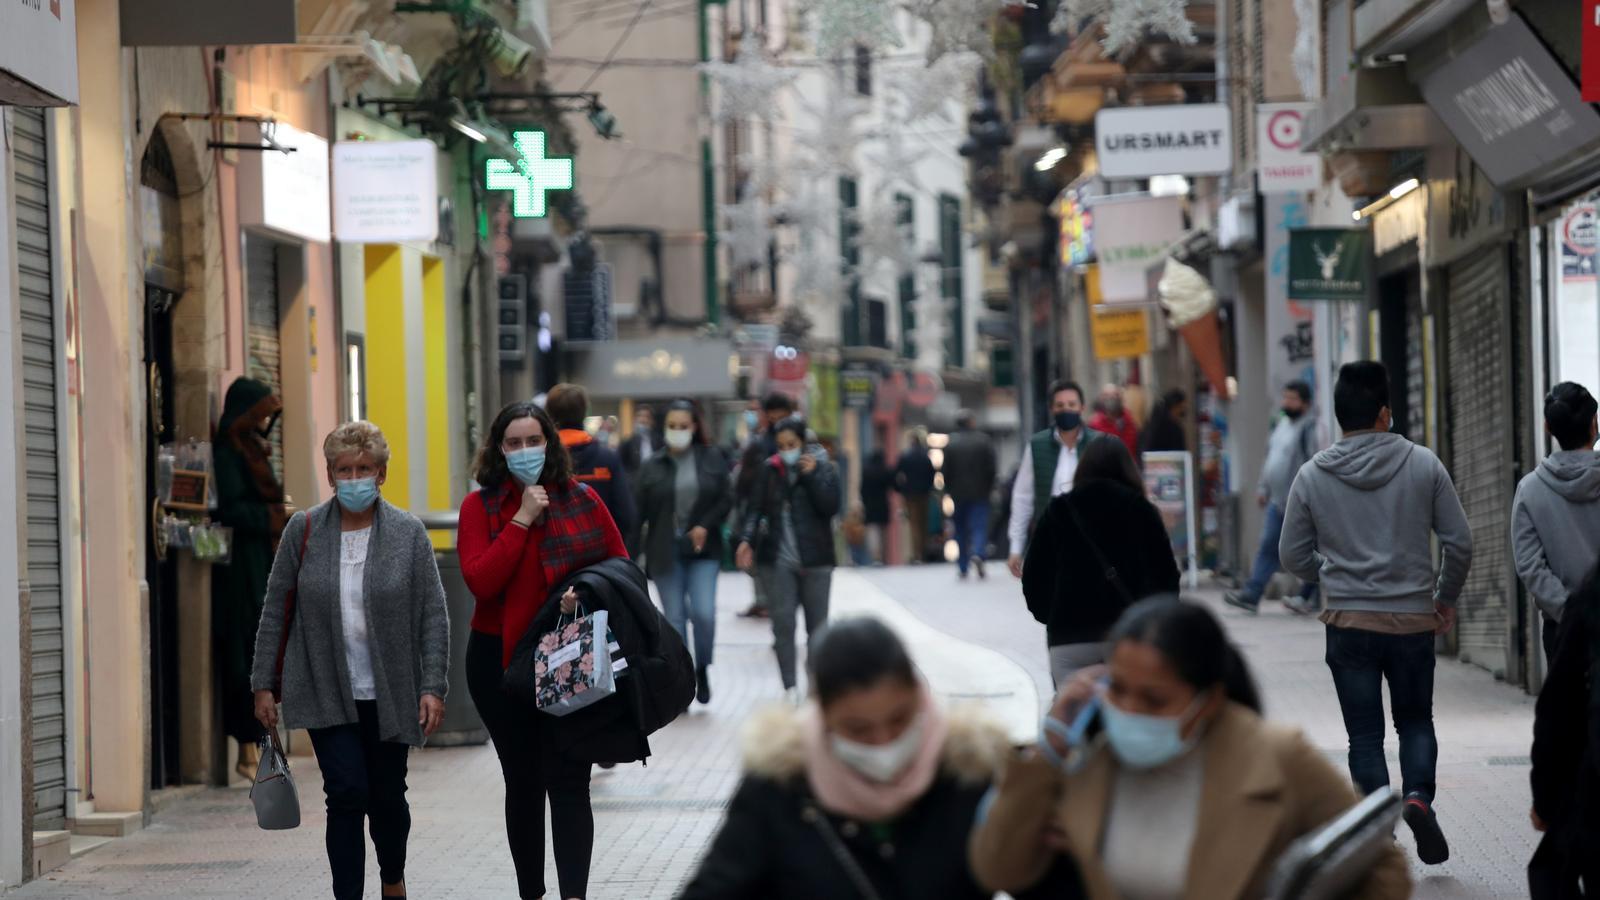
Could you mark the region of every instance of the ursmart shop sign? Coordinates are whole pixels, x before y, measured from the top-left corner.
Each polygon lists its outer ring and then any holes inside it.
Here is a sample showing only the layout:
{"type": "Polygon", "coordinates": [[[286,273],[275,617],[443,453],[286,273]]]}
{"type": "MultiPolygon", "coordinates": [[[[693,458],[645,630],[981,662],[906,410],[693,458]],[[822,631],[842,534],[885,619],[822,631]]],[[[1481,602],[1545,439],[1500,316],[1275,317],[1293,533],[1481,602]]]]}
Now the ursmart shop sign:
{"type": "Polygon", "coordinates": [[[1196,175],[1219,174],[1230,170],[1232,160],[1230,119],[1227,106],[1222,103],[1103,109],[1096,116],[1096,148],[1101,176],[1110,179],[1147,178],[1160,175],[1196,175]]]}
{"type": "Polygon", "coordinates": [[[1369,233],[1366,229],[1308,228],[1291,230],[1289,243],[1288,298],[1294,300],[1314,300],[1327,301],[1364,300],[1366,296],[1369,266],[1369,233]]]}

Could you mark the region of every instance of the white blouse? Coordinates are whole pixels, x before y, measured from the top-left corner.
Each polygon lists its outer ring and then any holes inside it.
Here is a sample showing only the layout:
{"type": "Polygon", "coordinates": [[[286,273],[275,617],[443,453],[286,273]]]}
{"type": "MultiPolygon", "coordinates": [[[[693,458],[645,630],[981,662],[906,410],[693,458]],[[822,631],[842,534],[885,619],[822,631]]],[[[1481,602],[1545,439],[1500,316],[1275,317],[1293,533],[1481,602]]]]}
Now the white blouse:
{"type": "Polygon", "coordinates": [[[340,576],[340,607],[347,662],[348,675],[353,696],[357,700],[376,700],[375,681],[372,667],[368,631],[368,620],[364,602],[364,575],[371,532],[371,527],[342,533],[340,576]]]}

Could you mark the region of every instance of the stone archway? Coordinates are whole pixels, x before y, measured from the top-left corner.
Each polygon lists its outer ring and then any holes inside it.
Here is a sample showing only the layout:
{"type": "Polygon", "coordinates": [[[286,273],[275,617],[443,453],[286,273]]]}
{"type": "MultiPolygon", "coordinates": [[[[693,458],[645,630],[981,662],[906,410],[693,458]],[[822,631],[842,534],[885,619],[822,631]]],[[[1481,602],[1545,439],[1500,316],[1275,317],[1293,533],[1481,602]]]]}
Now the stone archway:
{"type": "MultiPolygon", "coordinates": [[[[160,441],[210,440],[216,410],[218,376],[225,363],[224,282],[221,273],[219,194],[215,181],[216,157],[202,154],[206,123],[187,124],[174,117],[160,117],[140,151],[140,216],[147,304],[143,346],[148,357],[161,356],[159,367],[147,357],[142,387],[149,456],[160,441]],[[149,308],[152,303],[166,307],[158,312],[149,308]]],[[[211,566],[180,550],[168,550],[163,562],[152,530],[146,575],[150,601],[151,788],[183,783],[226,783],[227,751],[217,726],[211,631],[211,566]]],[[[154,471],[147,458],[147,503],[154,509],[154,471]]]]}

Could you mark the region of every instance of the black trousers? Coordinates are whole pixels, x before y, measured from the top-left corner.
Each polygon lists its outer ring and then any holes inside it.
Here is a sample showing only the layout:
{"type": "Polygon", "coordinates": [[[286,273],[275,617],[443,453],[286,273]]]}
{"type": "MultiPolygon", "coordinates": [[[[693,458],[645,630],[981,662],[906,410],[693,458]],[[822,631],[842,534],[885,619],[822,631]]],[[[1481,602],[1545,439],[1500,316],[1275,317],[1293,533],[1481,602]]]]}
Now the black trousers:
{"type": "Polygon", "coordinates": [[[362,900],[364,887],[365,853],[364,822],[369,826],[383,884],[403,882],[411,819],[406,795],[407,755],[409,748],[406,744],[379,740],[378,719],[375,701],[357,701],[358,723],[308,730],[323,777],[327,811],[326,842],[335,900],[362,900]]]}
{"type": "Polygon", "coordinates": [[[540,734],[545,716],[506,695],[502,688],[501,637],[474,632],[469,637],[466,661],[468,691],[493,741],[504,775],[506,831],[522,898],[544,897],[544,798],[549,797],[552,837],[561,898],[585,898],[594,841],[594,820],[589,796],[591,765],[560,756],[540,734]]]}

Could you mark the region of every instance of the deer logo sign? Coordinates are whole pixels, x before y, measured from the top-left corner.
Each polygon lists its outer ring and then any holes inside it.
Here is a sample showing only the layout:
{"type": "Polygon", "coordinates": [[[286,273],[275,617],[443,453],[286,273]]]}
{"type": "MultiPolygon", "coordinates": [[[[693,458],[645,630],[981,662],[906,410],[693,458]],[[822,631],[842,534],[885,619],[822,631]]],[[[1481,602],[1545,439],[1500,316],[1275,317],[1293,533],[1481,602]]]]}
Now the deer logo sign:
{"type": "Polygon", "coordinates": [[[1327,252],[1319,245],[1313,245],[1320,270],[1321,277],[1325,281],[1333,281],[1335,276],[1335,271],[1339,264],[1343,248],[1341,244],[1336,244],[1331,254],[1327,252]]]}

